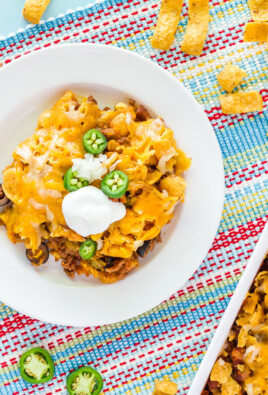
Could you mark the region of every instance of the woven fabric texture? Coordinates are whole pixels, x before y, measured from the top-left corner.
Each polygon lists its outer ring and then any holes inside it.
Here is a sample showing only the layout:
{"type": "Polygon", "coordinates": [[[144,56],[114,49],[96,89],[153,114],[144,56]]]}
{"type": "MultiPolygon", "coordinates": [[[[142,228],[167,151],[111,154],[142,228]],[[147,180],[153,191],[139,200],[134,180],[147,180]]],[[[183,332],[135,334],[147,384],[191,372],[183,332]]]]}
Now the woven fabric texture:
{"type": "Polygon", "coordinates": [[[71,42],[90,42],[114,45],[141,54],[165,68],[186,86],[205,110],[212,124],[221,148],[224,162],[226,188],[224,209],[218,233],[206,258],[196,272],[183,287],[167,301],[145,314],[127,321],[108,326],[80,329],[46,324],[22,315],[0,303],[0,395],[21,394],[66,394],[65,382],[69,371],[89,363],[102,373],[104,380],[103,393],[131,395],[136,394],[151,394],[156,380],[163,378],[168,378],[177,382],[180,394],[186,394],[206,350],[233,293],[267,219],[268,162],[267,149],[268,115],[267,111],[268,97],[268,53],[266,44],[243,43],[244,24],[251,18],[246,0],[210,0],[210,24],[208,37],[202,55],[197,58],[183,54],[179,48],[187,22],[187,4],[183,7],[182,16],[173,46],[166,53],[152,49],[150,42],[161,1],[149,0],[108,0],[86,9],[73,12],[17,33],[0,42],[0,61],[5,65],[17,58],[44,47],[71,42]],[[215,76],[227,61],[234,61],[247,71],[247,76],[241,86],[241,90],[257,90],[261,92],[264,102],[264,112],[230,116],[222,115],[218,97],[221,92],[215,76]],[[50,351],[56,364],[56,375],[49,384],[36,386],[27,385],[20,377],[18,366],[19,357],[23,351],[35,345],[43,346],[50,351]]]}

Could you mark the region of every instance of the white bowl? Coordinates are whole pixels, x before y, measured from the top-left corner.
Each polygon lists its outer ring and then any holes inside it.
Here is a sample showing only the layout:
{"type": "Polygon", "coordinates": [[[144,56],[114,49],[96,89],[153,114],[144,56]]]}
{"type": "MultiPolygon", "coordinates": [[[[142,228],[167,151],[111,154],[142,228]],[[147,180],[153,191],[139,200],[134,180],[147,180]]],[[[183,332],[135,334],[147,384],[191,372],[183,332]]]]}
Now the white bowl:
{"type": "Polygon", "coordinates": [[[222,348],[244,300],[255,278],[268,251],[268,223],[267,223],[258,242],[243,274],[227,308],[224,314],[207,351],[202,361],[197,373],[189,390],[188,395],[200,395],[210,375],[213,366],[222,348]]]}
{"type": "Polygon", "coordinates": [[[142,313],[152,308],[176,292],[193,273],[202,262],[215,236],[222,211],[224,195],[224,174],[220,149],[212,128],[201,108],[192,96],[174,77],[152,62],[128,51],[108,46],[84,44],[70,44],[57,46],[25,56],[0,70],[1,95],[0,100],[0,170],[13,161],[11,155],[17,144],[33,133],[40,113],[50,107],[68,89],[83,95],[93,94],[101,105],[113,105],[120,100],[135,99],[145,105],[156,114],[161,115],[168,126],[173,129],[179,146],[192,158],[192,165],[185,175],[187,186],[185,202],[176,211],[175,217],[163,232],[163,242],[145,260],[141,260],[141,266],[129,274],[127,278],[113,285],[105,285],[92,278],[78,277],[74,280],[69,279],[63,272],[59,264],[51,263],[37,270],[31,266],[25,258],[24,245],[14,245],[8,240],[4,227],[0,228],[1,263],[0,280],[0,299],[14,309],[36,318],[53,323],[81,326],[106,324],[127,319],[142,313]]]}

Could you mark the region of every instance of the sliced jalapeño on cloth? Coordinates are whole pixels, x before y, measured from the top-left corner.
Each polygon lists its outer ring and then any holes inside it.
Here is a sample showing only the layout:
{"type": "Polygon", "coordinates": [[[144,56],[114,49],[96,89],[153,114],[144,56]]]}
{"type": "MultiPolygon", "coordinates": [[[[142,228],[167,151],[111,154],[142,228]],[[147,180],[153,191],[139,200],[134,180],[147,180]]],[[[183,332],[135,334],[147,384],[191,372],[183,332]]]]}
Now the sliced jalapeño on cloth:
{"type": "Polygon", "coordinates": [[[79,251],[80,256],[84,259],[86,260],[90,259],[94,256],[97,249],[97,243],[91,239],[87,239],[86,241],[81,244],[79,251]]]}
{"type": "Polygon", "coordinates": [[[63,183],[64,183],[64,188],[70,192],[75,191],[81,188],[89,185],[88,181],[84,179],[78,177],[78,176],[77,172],[73,172],[72,167],[65,172],[63,183]]]}
{"type": "Polygon", "coordinates": [[[27,351],[21,356],[19,361],[20,371],[22,378],[26,381],[32,384],[37,384],[44,383],[49,381],[53,378],[54,374],[54,363],[51,356],[47,351],[42,348],[37,347],[31,349],[27,351]]]}
{"type": "Polygon", "coordinates": [[[77,395],[81,394],[86,395],[97,395],[101,392],[103,385],[103,381],[101,375],[94,369],[88,366],[85,366],[73,372],[68,376],[67,381],[67,391],[69,395],[77,395]]]}
{"type": "Polygon", "coordinates": [[[119,198],[123,196],[126,191],[128,187],[129,179],[128,181],[128,176],[123,172],[118,170],[114,170],[106,175],[103,179],[101,183],[101,189],[106,196],[113,198],[119,198]]]}
{"type": "Polygon", "coordinates": [[[87,152],[91,154],[96,155],[104,151],[107,146],[107,142],[106,138],[99,130],[95,129],[92,129],[85,133],[83,137],[83,142],[84,148],[87,152]]]}

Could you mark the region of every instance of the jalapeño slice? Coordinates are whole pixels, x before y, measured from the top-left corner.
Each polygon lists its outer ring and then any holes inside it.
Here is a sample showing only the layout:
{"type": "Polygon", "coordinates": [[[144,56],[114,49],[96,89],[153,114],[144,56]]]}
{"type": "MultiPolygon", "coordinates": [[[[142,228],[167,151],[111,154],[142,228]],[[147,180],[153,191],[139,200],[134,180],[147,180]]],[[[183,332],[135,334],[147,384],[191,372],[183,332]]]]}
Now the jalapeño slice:
{"type": "Polygon", "coordinates": [[[101,189],[106,196],[113,198],[119,198],[124,195],[128,187],[128,181],[129,183],[128,176],[123,172],[118,170],[114,170],[106,175],[102,181],[101,184],[101,189]]]}
{"type": "Polygon", "coordinates": [[[83,144],[86,151],[91,154],[96,155],[104,151],[107,146],[107,142],[106,137],[98,130],[96,129],[92,129],[85,133],[83,137],[83,144]]]}
{"type": "Polygon", "coordinates": [[[37,384],[44,383],[49,381],[53,378],[54,374],[54,364],[51,355],[47,351],[42,348],[37,347],[31,349],[27,351],[21,356],[19,361],[20,371],[22,378],[26,381],[32,384],[37,384]]]}
{"type": "Polygon", "coordinates": [[[97,395],[101,392],[103,385],[103,381],[101,375],[94,369],[88,366],[85,366],[73,372],[68,376],[67,381],[67,391],[69,395],[76,395],[80,394],[87,395],[97,395]]]}
{"type": "Polygon", "coordinates": [[[97,243],[91,239],[88,239],[80,245],[79,253],[82,258],[87,260],[92,258],[95,254],[97,247],[97,243]]]}
{"type": "Polygon", "coordinates": [[[77,172],[73,172],[72,169],[72,167],[65,172],[63,183],[64,183],[64,188],[70,192],[75,191],[81,188],[89,185],[88,181],[82,178],[79,178],[77,174],[77,172]]]}

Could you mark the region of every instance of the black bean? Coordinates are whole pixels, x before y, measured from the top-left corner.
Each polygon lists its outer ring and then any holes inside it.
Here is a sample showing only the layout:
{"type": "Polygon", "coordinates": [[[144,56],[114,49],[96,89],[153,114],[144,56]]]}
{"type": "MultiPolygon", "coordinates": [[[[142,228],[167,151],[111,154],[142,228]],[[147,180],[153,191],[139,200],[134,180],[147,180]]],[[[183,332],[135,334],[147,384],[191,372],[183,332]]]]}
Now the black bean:
{"type": "Polygon", "coordinates": [[[38,266],[43,264],[48,260],[49,256],[49,250],[46,244],[42,242],[39,247],[37,251],[36,249],[35,253],[30,249],[26,249],[26,256],[29,261],[33,264],[38,266]]]}
{"type": "Polygon", "coordinates": [[[144,257],[148,251],[150,244],[152,240],[148,240],[144,242],[144,244],[137,249],[137,252],[140,257],[144,257]]]}
{"type": "Polygon", "coordinates": [[[109,256],[106,258],[106,261],[105,268],[109,268],[113,266],[114,262],[114,258],[109,256]]]}
{"type": "Polygon", "coordinates": [[[5,193],[3,189],[2,184],[0,184],[0,206],[4,206],[8,204],[10,201],[5,194],[5,193]]]}

